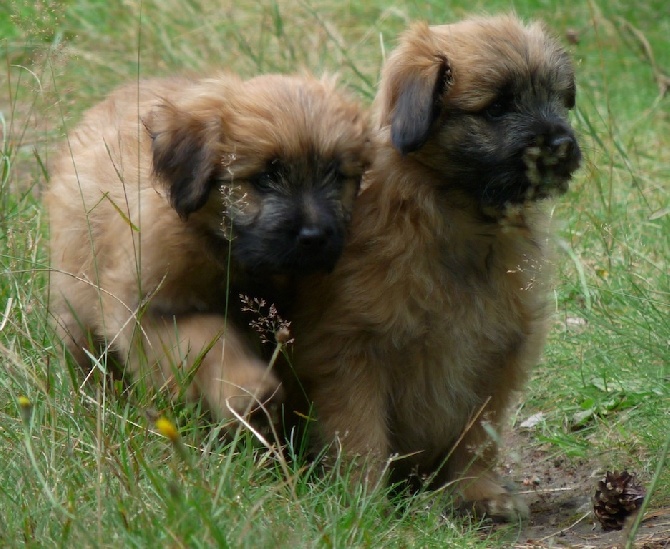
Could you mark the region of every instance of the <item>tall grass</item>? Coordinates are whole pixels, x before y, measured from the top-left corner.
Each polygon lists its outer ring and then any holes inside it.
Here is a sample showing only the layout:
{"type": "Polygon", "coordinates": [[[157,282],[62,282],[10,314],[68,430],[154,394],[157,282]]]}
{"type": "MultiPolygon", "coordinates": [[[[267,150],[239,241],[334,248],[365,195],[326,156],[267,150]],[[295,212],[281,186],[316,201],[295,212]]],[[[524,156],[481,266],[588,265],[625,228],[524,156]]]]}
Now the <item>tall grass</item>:
{"type": "Polygon", "coordinates": [[[0,72],[1,151],[0,156],[0,481],[0,545],[57,546],[279,546],[388,547],[427,546],[483,547],[508,546],[511,541],[468,521],[442,514],[446,504],[440,494],[424,495],[389,508],[383,493],[349,493],[339,474],[309,471],[303,462],[283,462],[246,432],[239,441],[227,442],[201,418],[198,408],[178,406],[93,379],[86,383],[67,368],[61,348],[47,327],[47,223],[40,199],[54,145],[86,109],[117,84],[142,76],[230,69],[245,75],[302,70],[340,72],[342,80],[368,102],[374,94],[379,68],[398,32],[416,17],[438,22],[457,19],[472,11],[514,9],[523,16],[543,18],[567,43],[576,61],[579,91],[575,121],[585,153],[585,164],[568,195],[556,207],[560,243],[557,256],[556,325],[544,358],[517,410],[517,420],[541,411],[544,419],[533,437],[553,451],[609,468],[635,469],[651,486],[650,506],[670,505],[670,479],[666,443],[670,425],[670,215],[668,201],[670,173],[670,115],[662,87],[670,67],[670,52],[665,44],[670,28],[663,0],[632,6],[625,1],[564,3],[532,0],[514,2],[368,1],[307,0],[218,2],[211,0],[131,0],[121,3],[69,0],[65,2],[10,1],[0,25],[3,68],[0,72]],[[154,409],[165,415],[178,426],[179,440],[171,441],[155,429],[154,409]]]}

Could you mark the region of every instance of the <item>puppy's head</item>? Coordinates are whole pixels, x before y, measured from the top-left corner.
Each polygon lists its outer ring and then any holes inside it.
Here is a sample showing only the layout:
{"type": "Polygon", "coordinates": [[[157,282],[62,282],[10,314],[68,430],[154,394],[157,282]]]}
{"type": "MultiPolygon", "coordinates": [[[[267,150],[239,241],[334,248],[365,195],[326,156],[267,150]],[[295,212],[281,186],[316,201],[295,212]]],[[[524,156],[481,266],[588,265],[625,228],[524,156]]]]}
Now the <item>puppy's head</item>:
{"type": "Polygon", "coordinates": [[[161,101],[145,120],[152,142],[154,172],[167,189],[171,204],[185,221],[205,230],[209,239],[223,251],[231,240],[233,260],[244,268],[259,274],[280,274],[332,269],[341,252],[351,211],[369,155],[366,119],[361,108],[336,89],[334,80],[269,75],[243,81],[231,76],[197,82],[184,88],[182,93],[161,101]]]}
{"type": "Polygon", "coordinates": [[[579,165],[581,153],[568,119],[568,111],[575,106],[575,84],[573,67],[565,50],[537,24],[526,26],[513,16],[468,19],[457,24],[431,27],[417,23],[405,33],[384,68],[379,92],[374,107],[377,126],[390,126],[391,144],[402,154],[437,171],[445,184],[459,188],[477,199],[484,208],[502,208],[507,204],[539,199],[566,192],[570,177],[579,165]]]}

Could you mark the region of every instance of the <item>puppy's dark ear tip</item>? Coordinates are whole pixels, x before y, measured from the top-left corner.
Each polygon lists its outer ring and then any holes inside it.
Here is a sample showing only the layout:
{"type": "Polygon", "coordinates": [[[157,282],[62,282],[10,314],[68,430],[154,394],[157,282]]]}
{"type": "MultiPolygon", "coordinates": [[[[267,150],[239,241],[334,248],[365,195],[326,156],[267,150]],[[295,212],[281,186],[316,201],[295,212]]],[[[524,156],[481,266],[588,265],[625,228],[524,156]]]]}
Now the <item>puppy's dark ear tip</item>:
{"type": "Polygon", "coordinates": [[[401,138],[392,136],[392,143],[395,149],[403,156],[405,156],[413,150],[415,150],[411,145],[407,143],[401,138]]]}
{"type": "Polygon", "coordinates": [[[179,197],[179,192],[172,196],[170,201],[171,205],[182,221],[187,221],[190,215],[198,211],[203,206],[206,201],[207,195],[199,196],[197,200],[192,197],[179,197]]]}
{"type": "Polygon", "coordinates": [[[404,156],[419,149],[426,142],[426,137],[422,135],[418,136],[415,131],[411,132],[404,128],[400,128],[393,124],[392,123],[391,132],[391,141],[394,148],[404,156]]]}

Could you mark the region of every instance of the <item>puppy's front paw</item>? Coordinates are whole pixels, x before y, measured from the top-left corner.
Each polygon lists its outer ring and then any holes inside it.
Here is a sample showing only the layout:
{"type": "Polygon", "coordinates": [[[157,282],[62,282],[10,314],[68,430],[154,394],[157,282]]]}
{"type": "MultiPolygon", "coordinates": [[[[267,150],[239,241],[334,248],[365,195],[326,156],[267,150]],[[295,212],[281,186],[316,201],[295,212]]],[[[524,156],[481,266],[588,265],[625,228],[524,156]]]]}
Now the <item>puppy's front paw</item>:
{"type": "Polygon", "coordinates": [[[228,415],[238,415],[251,419],[255,423],[276,423],[279,418],[279,409],[284,399],[284,392],[280,382],[274,373],[266,369],[251,367],[238,382],[226,379],[223,394],[224,400],[223,405],[228,415]]]}
{"type": "Polygon", "coordinates": [[[486,476],[470,481],[460,481],[466,483],[459,489],[459,508],[464,511],[473,513],[478,516],[485,516],[497,522],[516,522],[528,518],[529,510],[524,500],[517,494],[503,485],[499,479],[486,476]]]}
{"type": "Polygon", "coordinates": [[[529,509],[525,502],[519,495],[507,490],[505,493],[499,494],[492,498],[483,501],[475,502],[475,504],[478,514],[484,515],[490,518],[495,522],[515,522],[522,521],[528,518],[529,514],[529,509]]]}
{"type": "Polygon", "coordinates": [[[198,385],[208,407],[217,420],[235,420],[241,418],[265,432],[269,425],[278,423],[281,405],[284,400],[284,390],[277,376],[263,362],[252,360],[236,360],[223,364],[212,362],[205,363],[199,372],[198,385]]]}

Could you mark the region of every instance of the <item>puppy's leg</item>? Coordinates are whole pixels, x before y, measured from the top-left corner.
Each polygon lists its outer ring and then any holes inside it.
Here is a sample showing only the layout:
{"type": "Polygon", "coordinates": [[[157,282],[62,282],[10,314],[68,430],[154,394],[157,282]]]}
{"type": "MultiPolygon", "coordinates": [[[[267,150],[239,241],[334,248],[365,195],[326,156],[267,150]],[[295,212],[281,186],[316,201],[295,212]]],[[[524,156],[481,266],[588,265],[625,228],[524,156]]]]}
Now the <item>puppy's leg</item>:
{"type": "MultiPolygon", "coordinates": [[[[523,499],[507,487],[505,482],[494,470],[497,461],[498,443],[481,421],[476,421],[463,436],[456,448],[454,448],[446,467],[447,478],[453,482],[457,495],[457,504],[467,510],[473,510],[478,514],[485,514],[491,518],[512,521],[522,519],[528,516],[528,508],[523,499]]],[[[486,410],[487,419],[492,427],[497,430],[501,413],[500,408],[495,410],[497,402],[486,410]]]]}
{"type": "Polygon", "coordinates": [[[333,452],[342,453],[345,465],[355,465],[349,472],[350,484],[364,483],[370,488],[376,487],[382,478],[390,450],[390,443],[386,416],[388,401],[385,379],[362,357],[348,357],[342,362],[346,363],[346,368],[341,368],[334,373],[326,374],[319,378],[311,394],[316,409],[319,432],[324,443],[334,442],[333,452]]]}
{"type": "Polygon", "coordinates": [[[283,392],[278,379],[266,364],[254,356],[229,321],[226,325],[223,317],[212,315],[191,315],[168,318],[145,315],[141,322],[141,334],[136,334],[129,356],[129,366],[137,376],[144,363],[149,367],[154,385],[160,388],[167,387],[173,395],[181,394],[191,401],[202,397],[206,405],[217,419],[226,420],[234,417],[230,409],[243,416],[259,410],[261,404],[275,412],[276,405],[283,400],[283,392]],[[178,381],[182,378],[184,386],[178,381]]]}
{"type": "Polygon", "coordinates": [[[91,327],[90,310],[96,306],[96,290],[89,286],[64,273],[51,272],[51,281],[50,312],[53,316],[53,324],[57,336],[64,344],[78,365],[85,371],[90,371],[91,361],[84,349],[89,349],[91,345],[91,327]]]}
{"type": "Polygon", "coordinates": [[[453,472],[458,506],[465,510],[471,510],[480,515],[485,515],[495,520],[514,521],[526,518],[529,512],[528,508],[523,499],[506,486],[503,480],[491,469],[494,464],[471,455],[461,455],[449,469],[453,472]],[[468,464],[463,464],[462,458],[469,458],[468,464]]]}

